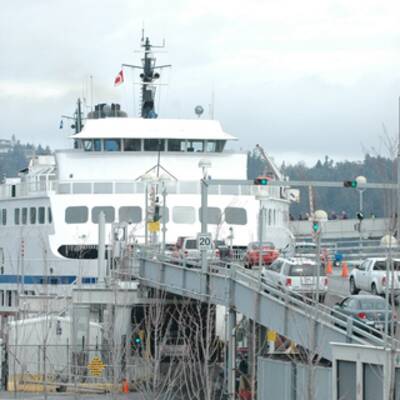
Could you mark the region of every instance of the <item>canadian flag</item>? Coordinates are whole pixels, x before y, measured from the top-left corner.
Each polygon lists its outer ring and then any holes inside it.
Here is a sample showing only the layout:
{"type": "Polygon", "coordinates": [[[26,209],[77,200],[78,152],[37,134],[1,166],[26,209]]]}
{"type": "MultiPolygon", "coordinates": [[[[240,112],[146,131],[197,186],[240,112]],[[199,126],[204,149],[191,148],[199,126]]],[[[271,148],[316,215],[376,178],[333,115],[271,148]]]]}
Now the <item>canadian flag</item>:
{"type": "Polygon", "coordinates": [[[118,86],[124,82],[124,77],[123,70],[121,70],[117,75],[114,81],[114,86],[118,86]]]}

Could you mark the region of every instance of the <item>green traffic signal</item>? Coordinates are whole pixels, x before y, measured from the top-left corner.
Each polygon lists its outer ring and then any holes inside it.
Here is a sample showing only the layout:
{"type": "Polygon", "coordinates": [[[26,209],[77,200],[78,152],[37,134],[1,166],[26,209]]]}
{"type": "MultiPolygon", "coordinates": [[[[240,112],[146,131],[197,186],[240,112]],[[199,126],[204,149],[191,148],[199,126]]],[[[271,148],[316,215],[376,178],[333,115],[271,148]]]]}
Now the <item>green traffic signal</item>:
{"type": "Polygon", "coordinates": [[[267,178],[259,177],[255,179],[254,180],[254,184],[256,185],[260,185],[264,186],[268,185],[268,180],[267,178]]]}
{"type": "Polygon", "coordinates": [[[319,228],[319,223],[317,221],[313,221],[312,228],[314,232],[318,232],[319,228]]]}
{"type": "Polygon", "coordinates": [[[355,180],[347,180],[343,182],[343,186],[347,188],[357,188],[357,181],[355,180]]]}

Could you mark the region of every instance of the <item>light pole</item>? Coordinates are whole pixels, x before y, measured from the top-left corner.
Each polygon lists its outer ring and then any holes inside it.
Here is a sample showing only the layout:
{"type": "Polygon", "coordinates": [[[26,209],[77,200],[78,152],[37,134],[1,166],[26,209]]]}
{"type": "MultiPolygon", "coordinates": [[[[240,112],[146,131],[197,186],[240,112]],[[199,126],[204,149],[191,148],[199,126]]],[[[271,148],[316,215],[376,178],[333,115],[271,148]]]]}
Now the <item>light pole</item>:
{"type": "Polygon", "coordinates": [[[320,246],[322,230],[322,224],[328,220],[328,214],[323,210],[318,210],[314,212],[313,221],[313,227],[314,237],[316,248],[316,256],[317,278],[316,293],[315,297],[318,305],[319,304],[320,292],[320,283],[321,261],[321,254],[320,246]]]}
{"type": "Polygon", "coordinates": [[[359,231],[359,245],[360,261],[361,263],[362,253],[362,221],[364,216],[363,215],[363,193],[365,189],[363,186],[367,183],[367,181],[366,177],[362,176],[357,176],[355,179],[357,183],[357,189],[359,192],[359,212],[357,213],[357,217],[359,221],[358,229],[359,231]]]}
{"type": "MultiPolygon", "coordinates": [[[[208,170],[211,166],[211,161],[203,159],[199,161],[198,166],[202,169],[201,190],[201,217],[202,215],[201,224],[201,235],[207,235],[208,233],[207,222],[208,224],[208,185],[207,181],[209,177],[208,174],[208,170]]],[[[201,246],[198,244],[199,249],[200,247],[201,259],[201,268],[203,273],[207,273],[208,269],[207,254],[208,254],[206,246],[201,246]]],[[[211,243],[208,244],[211,246],[211,243]]]]}
{"type": "Polygon", "coordinates": [[[365,190],[366,189],[362,186],[366,185],[367,181],[366,177],[362,176],[357,176],[355,179],[357,183],[357,189],[359,192],[359,212],[363,213],[363,193],[365,190]]]}
{"type": "MultiPolygon", "coordinates": [[[[389,319],[388,310],[390,309],[389,296],[389,291],[390,273],[392,269],[392,249],[397,247],[398,243],[396,239],[389,233],[381,238],[380,245],[386,249],[386,273],[385,280],[386,278],[385,295],[386,306],[385,321],[385,337],[384,342],[387,346],[387,337],[389,333],[389,319]]],[[[391,283],[393,284],[393,280],[391,283]]]]}

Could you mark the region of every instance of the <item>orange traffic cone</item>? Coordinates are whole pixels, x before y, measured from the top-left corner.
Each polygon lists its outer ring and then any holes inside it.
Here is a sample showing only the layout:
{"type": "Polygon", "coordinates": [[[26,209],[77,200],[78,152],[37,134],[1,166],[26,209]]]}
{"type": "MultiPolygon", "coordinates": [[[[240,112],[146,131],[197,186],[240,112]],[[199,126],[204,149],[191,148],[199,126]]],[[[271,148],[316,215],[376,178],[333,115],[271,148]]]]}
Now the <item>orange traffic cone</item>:
{"type": "Polygon", "coordinates": [[[129,393],[129,387],[127,379],[124,379],[122,382],[122,392],[125,393],[129,393]]]}
{"type": "Polygon", "coordinates": [[[328,275],[332,274],[333,270],[332,261],[330,260],[328,260],[326,267],[326,274],[328,275]]]}
{"type": "Polygon", "coordinates": [[[342,263],[342,269],[341,276],[345,278],[347,278],[349,275],[349,271],[347,263],[344,260],[342,263]]]}

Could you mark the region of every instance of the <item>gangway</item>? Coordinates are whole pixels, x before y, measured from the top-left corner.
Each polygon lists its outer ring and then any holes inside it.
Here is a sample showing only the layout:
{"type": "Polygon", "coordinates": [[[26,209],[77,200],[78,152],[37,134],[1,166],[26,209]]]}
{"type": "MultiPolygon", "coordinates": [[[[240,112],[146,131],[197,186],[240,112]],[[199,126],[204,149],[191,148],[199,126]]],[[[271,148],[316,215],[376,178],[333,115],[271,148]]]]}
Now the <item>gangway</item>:
{"type": "Polygon", "coordinates": [[[142,249],[139,255],[139,266],[135,274],[142,285],[167,291],[171,293],[217,305],[222,305],[239,313],[263,326],[276,331],[305,348],[313,350],[325,359],[332,360],[332,351],[330,343],[334,342],[376,345],[380,346],[390,343],[394,339],[379,332],[366,331],[353,325],[353,321],[350,317],[346,321],[337,318],[331,314],[332,309],[322,304],[318,304],[310,300],[306,301],[274,287],[263,284],[260,279],[238,264],[233,264],[229,267],[210,264],[208,273],[204,273],[200,268],[186,266],[174,263],[171,258],[142,249]]]}

